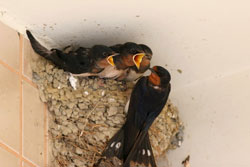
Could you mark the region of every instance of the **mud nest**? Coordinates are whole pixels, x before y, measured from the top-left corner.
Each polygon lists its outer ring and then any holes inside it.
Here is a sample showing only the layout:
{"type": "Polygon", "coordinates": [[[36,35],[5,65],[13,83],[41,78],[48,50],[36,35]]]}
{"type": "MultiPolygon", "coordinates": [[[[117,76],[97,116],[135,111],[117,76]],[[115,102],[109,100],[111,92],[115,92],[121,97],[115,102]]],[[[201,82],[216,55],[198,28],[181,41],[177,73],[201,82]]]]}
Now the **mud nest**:
{"type": "MultiPolygon", "coordinates": [[[[47,104],[49,112],[49,134],[51,154],[51,158],[50,166],[57,167],[92,167],[95,162],[100,158],[101,154],[104,149],[107,142],[119,129],[124,124],[126,116],[125,106],[130,96],[134,83],[130,82],[124,83],[113,80],[105,80],[97,78],[77,78],[76,89],[73,89],[69,81],[69,74],[57,68],[47,60],[40,57],[35,61],[33,61],[31,65],[33,72],[33,79],[37,84],[41,100],[47,104]]],[[[174,148],[180,145],[183,139],[183,127],[178,115],[178,110],[169,100],[162,112],[154,122],[149,132],[154,154],[156,158],[162,155],[169,149],[174,148]]]]}

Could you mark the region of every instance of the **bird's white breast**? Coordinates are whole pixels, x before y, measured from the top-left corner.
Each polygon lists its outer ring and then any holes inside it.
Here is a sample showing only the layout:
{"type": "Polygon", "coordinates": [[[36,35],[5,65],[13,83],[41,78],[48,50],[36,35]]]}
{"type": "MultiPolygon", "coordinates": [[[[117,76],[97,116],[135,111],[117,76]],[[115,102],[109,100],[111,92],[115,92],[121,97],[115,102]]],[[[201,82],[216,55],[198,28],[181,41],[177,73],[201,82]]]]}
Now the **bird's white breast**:
{"type": "Polygon", "coordinates": [[[115,79],[122,75],[123,73],[123,71],[122,70],[118,70],[114,67],[110,65],[110,66],[107,67],[97,75],[101,78],[111,78],[115,79]]]}
{"type": "Polygon", "coordinates": [[[143,75],[143,73],[138,73],[134,70],[130,69],[126,77],[126,80],[129,81],[133,81],[137,79],[143,75]]]}

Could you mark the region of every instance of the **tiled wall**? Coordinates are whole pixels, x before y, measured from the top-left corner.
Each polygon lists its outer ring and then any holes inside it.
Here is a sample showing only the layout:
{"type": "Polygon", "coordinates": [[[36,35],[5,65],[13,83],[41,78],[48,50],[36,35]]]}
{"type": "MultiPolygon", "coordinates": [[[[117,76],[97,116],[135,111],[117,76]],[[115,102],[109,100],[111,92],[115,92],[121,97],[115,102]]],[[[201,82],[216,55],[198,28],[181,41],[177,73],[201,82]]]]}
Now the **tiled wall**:
{"type": "Polygon", "coordinates": [[[24,38],[22,34],[18,35],[16,31],[12,29],[0,22],[0,167],[36,167],[34,166],[44,167],[48,167],[48,154],[47,115],[46,106],[39,100],[38,91],[35,84],[32,81],[32,75],[30,67],[31,65],[31,60],[37,58],[37,56],[33,51],[28,40],[24,38]]]}

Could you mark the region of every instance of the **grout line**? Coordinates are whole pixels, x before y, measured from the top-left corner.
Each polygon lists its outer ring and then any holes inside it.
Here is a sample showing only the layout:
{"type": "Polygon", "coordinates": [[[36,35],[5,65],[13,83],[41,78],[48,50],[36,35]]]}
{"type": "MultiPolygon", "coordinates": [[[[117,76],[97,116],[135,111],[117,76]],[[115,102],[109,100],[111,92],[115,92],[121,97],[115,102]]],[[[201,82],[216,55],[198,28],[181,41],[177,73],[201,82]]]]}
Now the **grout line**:
{"type": "Polygon", "coordinates": [[[33,167],[38,167],[38,165],[37,165],[33,162],[30,161],[32,160],[29,160],[23,157],[22,159],[23,161],[24,162],[28,164],[33,167]]]}
{"type": "Polygon", "coordinates": [[[4,61],[0,60],[0,64],[4,66],[6,68],[12,72],[16,74],[19,74],[19,72],[10,66],[6,63],[4,61]]]}
{"type": "MultiPolygon", "coordinates": [[[[16,151],[10,146],[6,144],[2,141],[0,141],[0,147],[10,153],[14,155],[18,158],[20,158],[20,154],[16,151]]],[[[37,167],[39,165],[37,165],[33,162],[32,161],[27,159],[28,158],[22,157],[22,161],[23,161],[27,163],[31,166],[33,167],[37,167]]]]}
{"type": "Polygon", "coordinates": [[[26,77],[27,76],[22,75],[22,78],[25,82],[26,80],[26,83],[30,84],[32,87],[37,88],[37,86],[33,81],[26,77]]]}
{"type": "Polygon", "coordinates": [[[23,60],[22,62],[23,52],[23,35],[20,34],[19,39],[19,60],[20,60],[19,64],[20,62],[19,69],[20,67],[19,72],[19,82],[20,98],[20,104],[19,108],[20,106],[19,113],[19,120],[20,136],[19,140],[20,146],[19,159],[20,157],[20,167],[24,166],[23,165],[23,91],[22,74],[22,70],[23,66],[22,68],[23,60]]]}
{"type": "Polygon", "coordinates": [[[19,153],[9,146],[1,141],[0,142],[0,147],[12,154],[15,155],[18,159],[19,157],[19,153]]]}
{"type": "Polygon", "coordinates": [[[47,106],[48,105],[44,104],[44,167],[47,167],[48,165],[48,117],[47,106]]]}
{"type": "MultiPolygon", "coordinates": [[[[0,60],[0,64],[4,67],[8,69],[10,71],[16,74],[17,75],[21,74],[19,73],[20,72],[16,70],[4,62],[5,61],[0,60]]],[[[22,79],[26,81],[27,83],[36,88],[37,88],[37,85],[32,81],[26,77],[27,76],[22,75],[22,79]]]]}

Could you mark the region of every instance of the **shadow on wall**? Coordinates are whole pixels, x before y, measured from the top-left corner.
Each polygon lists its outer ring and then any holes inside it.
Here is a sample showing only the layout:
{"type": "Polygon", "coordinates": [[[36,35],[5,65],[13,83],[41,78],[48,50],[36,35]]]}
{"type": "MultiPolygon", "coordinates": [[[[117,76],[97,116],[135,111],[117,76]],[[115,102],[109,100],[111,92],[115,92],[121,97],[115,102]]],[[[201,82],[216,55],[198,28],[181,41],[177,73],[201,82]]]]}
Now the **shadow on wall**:
{"type": "MultiPolygon", "coordinates": [[[[138,29],[134,28],[131,27],[133,26],[128,26],[125,24],[121,26],[115,26],[117,27],[111,26],[102,26],[99,24],[95,25],[97,26],[86,26],[83,28],[82,26],[76,27],[67,27],[71,30],[68,34],[62,31],[54,31],[54,29],[47,29],[41,28],[42,32],[36,32],[37,28],[35,31],[32,27],[30,29],[28,28],[40,42],[45,43],[47,47],[48,46],[54,48],[63,48],[69,45],[73,45],[77,47],[79,46],[86,47],[90,47],[97,44],[107,45],[108,46],[121,43],[130,42],[137,42],[141,43],[144,41],[138,41],[138,39],[144,34],[142,34],[138,36],[138,29]],[[74,35],[77,34],[79,35],[74,35]]],[[[47,26],[42,25],[46,28],[47,26]]]]}

